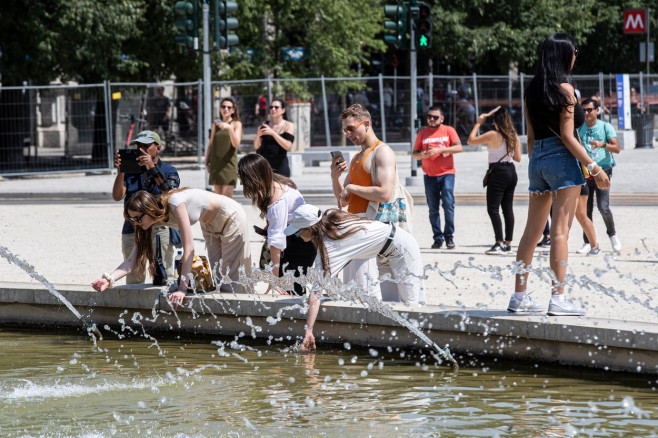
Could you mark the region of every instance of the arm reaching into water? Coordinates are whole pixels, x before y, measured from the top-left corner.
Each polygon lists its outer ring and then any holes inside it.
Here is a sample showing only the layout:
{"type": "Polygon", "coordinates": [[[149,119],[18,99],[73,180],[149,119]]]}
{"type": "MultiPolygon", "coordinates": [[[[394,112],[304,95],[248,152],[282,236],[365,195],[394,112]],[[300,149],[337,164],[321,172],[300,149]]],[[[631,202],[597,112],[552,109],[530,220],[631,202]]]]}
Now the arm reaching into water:
{"type": "Polygon", "coordinates": [[[307,318],[306,329],[304,338],[302,342],[301,349],[304,351],[316,350],[315,339],[313,333],[314,324],[315,324],[321,303],[318,292],[313,291],[309,295],[309,306],[307,318]]]}

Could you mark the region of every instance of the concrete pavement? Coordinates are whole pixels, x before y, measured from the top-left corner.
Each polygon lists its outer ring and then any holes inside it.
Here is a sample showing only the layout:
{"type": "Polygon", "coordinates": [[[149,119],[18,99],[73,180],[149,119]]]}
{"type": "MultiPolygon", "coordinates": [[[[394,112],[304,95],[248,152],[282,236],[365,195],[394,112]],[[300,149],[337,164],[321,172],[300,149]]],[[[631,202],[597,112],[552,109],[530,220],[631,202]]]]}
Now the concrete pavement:
{"type": "MultiPolygon", "coordinates": [[[[568,295],[587,309],[587,318],[551,318],[543,316],[512,316],[511,322],[522,322],[528,330],[504,332],[516,336],[529,336],[530,341],[539,335],[530,333],[532,327],[544,327],[544,334],[557,323],[573,336],[569,345],[587,340],[591,343],[598,326],[632,333],[635,327],[643,333],[653,333],[658,322],[658,305],[656,301],[658,254],[655,199],[658,182],[658,168],[654,163],[657,151],[650,149],[621,151],[613,178],[613,211],[623,249],[620,254],[613,254],[600,217],[595,212],[595,224],[603,252],[597,257],[586,257],[573,253],[582,244],[580,226],[574,222],[570,240],[568,295]]],[[[120,235],[122,204],[111,201],[110,192],[115,175],[107,174],[73,175],[15,179],[0,181],[0,244],[27,261],[51,282],[62,288],[90,292],[89,283],[121,262],[120,235]]],[[[501,324],[501,320],[511,321],[505,310],[513,285],[512,265],[516,255],[488,256],[483,253],[493,243],[493,234],[483,201],[482,177],[486,168],[486,151],[457,154],[456,250],[431,250],[431,236],[422,186],[407,186],[418,201],[414,213],[414,234],[420,244],[426,268],[429,303],[438,307],[427,308],[433,312],[461,312],[469,318],[479,317],[478,327],[501,324]]],[[[307,200],[323,208],[334,206],[327,164],[306,169],[295,180],[307,200]]],[[[529,287],[540,302],[549,302],[550,280],[547,257],[538,251],[529,287]]],[[[520,182],[517,190],[515,246],[524,228],[527,211],[524,192],[527,186],[526,157],[517,168],[520,182]]],[[[25,283],[36,291],[42,289],[22,271],[2,260],[0,264],[0,297],[6,297],[7,283],[25,283]]],[[[204,187],[203,170],[190,168],[181,170],[182,186],[204,187]]],[[[401,180],[410,174],[409,156],[397,155],[401,180]]],[[[239,191],[235,197],[247,207],[250,219],[255,225],[263,222],[239,191]]],[[[252,253],[258,254],[262,240],[254,234],[251,239],[252,253]]],[[[204,251],[199,226],[195,230],[197,250],[204,251]]],[[[469,352],[477,354],[477,342],[469,342],[469,352]]],[[[478,331],[467,323],[464,329],[477,336],[478,331]]],[[[542,337],[547,342],[562,342],[558,338],[542,337]]],[[[288,299],[274,296],[275,301],[288,299]]]]}

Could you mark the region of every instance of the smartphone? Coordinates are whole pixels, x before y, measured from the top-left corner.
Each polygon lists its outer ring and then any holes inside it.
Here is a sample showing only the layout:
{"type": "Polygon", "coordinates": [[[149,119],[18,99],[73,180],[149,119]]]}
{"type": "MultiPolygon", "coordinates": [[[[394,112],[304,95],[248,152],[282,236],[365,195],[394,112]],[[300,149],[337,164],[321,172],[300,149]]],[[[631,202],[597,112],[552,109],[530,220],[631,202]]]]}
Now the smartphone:
{"type": "Polygon", "coordinates": [[[120,149],[119,153],[121,161],[120,167],[120,171],[126,173],[135,173],[139,174],[143,173],[147,169],[143,166],[139,165],[137,158],[142,155],[140,149],[120,149]]]}
{"type": "Polygon", "coordinates": [[[341,151],[332,151],[330,153],[333,161],[337,163],[341,163],[345,161],[341,151]]]}
{"type": "Polygon", "coordinates": [[[258,225],[254,225],[253,227],[255,231],[258,235],[265,236],[267,236],[267,232],[266,230],[262,228],[257,226],[258,225]]]}

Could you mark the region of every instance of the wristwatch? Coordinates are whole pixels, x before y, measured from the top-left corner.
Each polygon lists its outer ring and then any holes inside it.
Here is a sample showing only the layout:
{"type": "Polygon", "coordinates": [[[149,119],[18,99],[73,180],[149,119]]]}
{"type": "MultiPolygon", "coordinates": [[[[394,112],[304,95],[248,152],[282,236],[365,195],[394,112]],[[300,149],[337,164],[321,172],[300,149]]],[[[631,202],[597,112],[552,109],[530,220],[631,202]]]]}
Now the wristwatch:
{"type": "Polygon", "coordinates": [[[594,169],[597,164],[596,162],[592,162],[592,163],[587,164],[587,168],[589,173],[591,174],[592,173],[594,169]]]}

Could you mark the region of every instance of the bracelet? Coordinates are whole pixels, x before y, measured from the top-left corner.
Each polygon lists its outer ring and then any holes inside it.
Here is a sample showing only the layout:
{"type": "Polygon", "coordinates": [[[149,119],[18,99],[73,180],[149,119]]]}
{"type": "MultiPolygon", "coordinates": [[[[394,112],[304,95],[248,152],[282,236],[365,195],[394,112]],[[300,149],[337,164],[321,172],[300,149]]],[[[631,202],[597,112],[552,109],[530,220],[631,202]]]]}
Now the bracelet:
{"type": "Polygon", "coordinates": [[[106,272],[105,271],[101,277],[109,282],[109,288],[113,288],[115,285],[115,279],[108,273],[106,272]]]}
{"type": "Polygon", "coordinates": [[[595,177],[599,174],[601,173],[602,169],[600,168],[599,172],[598,172],[595,174],[591,173],[590,175],[593,177],[595,177]]]}

